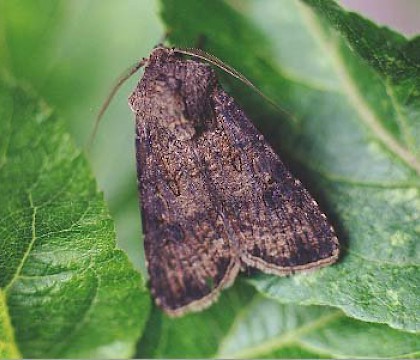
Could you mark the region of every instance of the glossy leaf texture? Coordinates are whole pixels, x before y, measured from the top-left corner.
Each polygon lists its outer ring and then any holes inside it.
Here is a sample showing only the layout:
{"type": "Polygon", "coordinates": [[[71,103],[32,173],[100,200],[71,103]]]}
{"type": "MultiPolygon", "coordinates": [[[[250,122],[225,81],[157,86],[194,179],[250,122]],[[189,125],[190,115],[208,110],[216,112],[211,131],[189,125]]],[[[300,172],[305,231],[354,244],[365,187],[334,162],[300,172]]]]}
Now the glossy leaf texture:
{"type": "Polygon", "coordinates": [[[21,86],[2,80],[0,84],[0,321],[0,357],[13,358],[21,356],[34,358],[43,357],[127,357],[131,356],[149,313],[150,304],[149,295],[139,274],[135,271],[124,253],[116,248],[114,228],[102,195],[98,190],[83,154],[75,147],[64,129],[64,125],[44,102],[21,86]]]}
{"type": "Polygon", "coordinates": [[[223,75],[224,85],[244,108],[293,172],[307,187],[319,202],[336,229],[342,246],[342,253],[338,264],[306,274],[299,274],[284,278],[260,275],[252,278],[251,282],[260,292],[284,303],[333,306],[340,309],[350,317],[370,322],[382,323],[411,333],[419,330],[419,307],[420,290],[418,286],[420,253],[418,224],[420,215],[419,176],[420,171],[418,134],[419,126],[419,75],[418,38],[408,40],[391,30],[382,28],[359,16],[345,11],[332,1],[262,1],[231,2],[237,9],[223,2],[182,1],[182,12],[178,1],[162,0],[162,15],[169,30],[170,41],[177,46],[195,46],[202,38],[203,48],[229,64],[245,75],[268,96],[287,111],[288,116],[282,116],[243,84],[223,75]]]}

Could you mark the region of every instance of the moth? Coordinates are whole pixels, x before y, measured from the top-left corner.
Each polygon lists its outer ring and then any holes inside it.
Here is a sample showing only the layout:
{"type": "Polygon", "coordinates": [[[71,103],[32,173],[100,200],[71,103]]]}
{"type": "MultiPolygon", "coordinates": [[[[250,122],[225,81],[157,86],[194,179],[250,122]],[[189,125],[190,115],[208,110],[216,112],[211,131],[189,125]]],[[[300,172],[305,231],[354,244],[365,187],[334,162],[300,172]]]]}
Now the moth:
{"type": "MultiPolygon", "coordinates": [[[[129,104],[136,117],[136,153],[145,253],[152,294],[157,304],[169,315],[176,316],[206,308],[216,300],[222,289],[230,286],[241,269],[249,267],[280,276],[327,265],[336,261],[339,254],[339,244],[333,229],[315,201],[299,181],[293,177],[267,142],[233,98],[223,90],[211,65],[200,61],[204,58],[220,66],[216,58],[202,53],[160,46],[153,50],[149,58],[143,60],[136,68],[145,65],[144,75],[129,98],[129,104]],[[193,56],[185,60],[185,53],[193,56]]],[[[239,74],[226,65],[222,66],[239,78],[239,74]]]]}

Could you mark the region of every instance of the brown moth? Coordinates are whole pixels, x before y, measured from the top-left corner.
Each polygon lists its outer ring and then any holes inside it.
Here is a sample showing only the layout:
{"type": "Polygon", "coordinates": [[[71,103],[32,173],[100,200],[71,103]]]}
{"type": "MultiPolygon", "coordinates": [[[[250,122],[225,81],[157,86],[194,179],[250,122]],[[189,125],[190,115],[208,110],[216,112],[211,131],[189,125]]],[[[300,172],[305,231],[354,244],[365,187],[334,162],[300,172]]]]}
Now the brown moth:
{"type": "Polygon", "coordinates": [[[170,315],[175,316],[207,307],[217,298],[221,290],[231,285],[241,268],[252,267],[271,274],[282,275],[327,265],[336,261],[339,253],[339,244],[333,229],[313,198],[298,180],[294,178],[232,97],[222,89],[212,68],[197,58],[204,58],[226,70],[246,83],[251,84],[238,73],[211,56],[198,51],[158,47],[136,67],[146,65],[144,74],[128,101],[136,117],[136,145],[138,177],[141,204],[145,251],[152,293],[158,306],[170,315]],[[185,53],[192,55],[193,59],[182,58],[185,53]]]}

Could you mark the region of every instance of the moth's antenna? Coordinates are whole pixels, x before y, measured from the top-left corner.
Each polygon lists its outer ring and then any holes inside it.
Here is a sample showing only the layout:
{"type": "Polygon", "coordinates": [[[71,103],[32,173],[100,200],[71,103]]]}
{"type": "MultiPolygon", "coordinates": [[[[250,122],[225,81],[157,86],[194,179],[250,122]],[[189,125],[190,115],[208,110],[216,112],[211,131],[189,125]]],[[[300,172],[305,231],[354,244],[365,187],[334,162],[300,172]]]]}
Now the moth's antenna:
{"type": "Polygon", "coordinates": [[[260,90],[249,80],[245,76],[229,65],[225,63],[221,60],[215,56],[208,53],[202,50],[193,48],[173,48],[173,51],[178,53],[187,55],[199,58],[205,60],[210,63],[218,67],[229,74],[236,78],[251,88],[256,92],[279,111],[293,118],[292,114],[291,114],[282,108],[277,105],[272,99],[267,96],[260,90]]]}
{"type": "Polygon", "coordinates": [[[126,81],[141,68],[145,65],[148,60],[147,58],[143,58],[143,59],[133,66],[127,70],[120,76],[107,97],[105,101],[104,101],[96,118],[94,128],[90,136],[86,146],[88,151],[91,147],[99,126],[99,124],[102,119],[105,112],[109,106],[116,93],[119,89],[124,83],[126,81]]]}

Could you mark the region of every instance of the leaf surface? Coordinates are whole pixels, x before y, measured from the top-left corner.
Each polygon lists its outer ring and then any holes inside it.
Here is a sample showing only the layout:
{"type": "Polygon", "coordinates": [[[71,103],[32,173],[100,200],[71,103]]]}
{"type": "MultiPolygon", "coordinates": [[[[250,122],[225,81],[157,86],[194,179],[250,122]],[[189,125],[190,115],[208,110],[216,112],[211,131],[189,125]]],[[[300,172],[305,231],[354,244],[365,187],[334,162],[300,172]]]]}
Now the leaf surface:
{"type": "Polygon", "coordinates": [[[413,334],[408,335],[384,325],[374,324],[369,324],[346,317],[342,311],[328,307],[310,306],[302,306],[291,304],[284,305],[257,295],[239,315],[223,342],[217,354],[219,358],[283,358],[298,357],[327,358],[366,358],[413,357],[419,354],[418,337],[413,334]]]}
{"type": "Polygon", "coordinates": [[[144,337],[140,343],[137,357],[146,358],[244,358],[386,358],[392,357],[413,358],[420,355],[418,336],[399,331],[382,324],[370,324],[347,317],[342,311],[328,307],[282,304],[277,301],[269,299],[259,294],[242,280],[237,280],[234,287],[226,291],[215,305],[199,314],[191,314],[179,319],[167,318],[158,308],[153,311],[144,337]]]}
{"type": "MultiPolygon", "coordinates": [[[[158,3],[148,0],[124,0],[116,3],[99,0],[58,1],[28,0],[17,0],[12,2],[0,1],[0,71],[5,68],[14,78],[29,84],[66,122],[66,128],[78,146],[83,147],[91,133],[97,112],[120,74],[129,66],[148,54],[162,36],[161,24],[156,9],[158,3]]],[[[87,154],[99,187],[103,192],[116,228],[118,246],[125,251],[137,269],[144,269],[135,164],[134,139],[134,117],[127,104],[127,98],[141,75],[137,74],[119,91],[102,121],[93,146],[87,154]]]]}
{"type": "Polygon", "coordinates": [[[19,357],[19,353],[25,357],[128,357],[132,355],[136,341],[142,331],[149,312],[149,297],[141,277],[132,267],[124,253],[116,248],[114,226],[104,202],[102,194],[98,192],[85,158],[74,146],[61,121],[55,115],[42,101],[22,87],[2,81],[0,87],[0,312],[0,354],[4,357],[19,357]]]}

